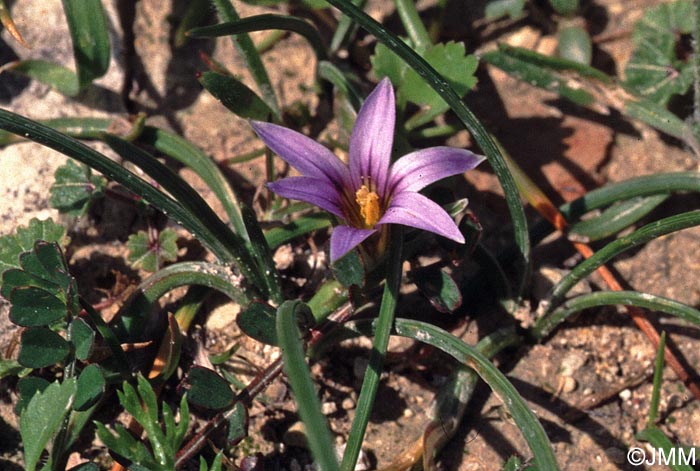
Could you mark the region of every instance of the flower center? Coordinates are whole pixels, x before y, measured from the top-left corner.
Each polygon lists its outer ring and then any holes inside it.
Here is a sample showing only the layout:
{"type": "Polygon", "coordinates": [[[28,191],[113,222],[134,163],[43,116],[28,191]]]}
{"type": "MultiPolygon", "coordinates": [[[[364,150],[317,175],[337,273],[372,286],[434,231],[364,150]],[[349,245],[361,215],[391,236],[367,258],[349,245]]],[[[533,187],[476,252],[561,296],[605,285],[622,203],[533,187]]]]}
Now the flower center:
{"type": "Polygon", "coordinates": [[[380,218],[380,211],[379,196],[374,192],[369,190],[369,189],[366,185],[362,185],[356,192],[356,201],[360,208],[360,215],[364,218],[364,222],[367,227],[373,227],[380,218]]]}

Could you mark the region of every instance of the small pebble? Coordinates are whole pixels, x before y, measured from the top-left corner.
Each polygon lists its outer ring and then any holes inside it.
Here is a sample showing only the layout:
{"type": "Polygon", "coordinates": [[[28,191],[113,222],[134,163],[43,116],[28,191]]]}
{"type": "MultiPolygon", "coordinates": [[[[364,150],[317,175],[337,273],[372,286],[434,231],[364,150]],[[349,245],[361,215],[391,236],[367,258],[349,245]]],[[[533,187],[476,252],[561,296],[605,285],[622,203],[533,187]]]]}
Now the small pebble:
{"type": "Polygon", "coordinates": [[[577,382],[573,377],[569,376],[565,376],[563,379],[562,390],[563,393],[567,394],[573,392],[577,387],[577,382]]]}
{"type": "Polygon", "coordinates": [[[343,410],[350,410],[354,409],[355,405],[355,401],[350,397],[347,397],[342,401],[341,406],[343,410]]]}
{"type": "Polygon", "coordinates": [[[324,415],[329,415],[335,413],[337,410],[337,406],[335,402],[326,402],[322,404],[321,408],[324,415]]]}
{"type": "Polygon", "coordinates": [[[630,389],[623,389],[619,394],[620,399],[621,399],[624,401],[626,401],[630,399],[632,395],[632,393],[630,389]]]}

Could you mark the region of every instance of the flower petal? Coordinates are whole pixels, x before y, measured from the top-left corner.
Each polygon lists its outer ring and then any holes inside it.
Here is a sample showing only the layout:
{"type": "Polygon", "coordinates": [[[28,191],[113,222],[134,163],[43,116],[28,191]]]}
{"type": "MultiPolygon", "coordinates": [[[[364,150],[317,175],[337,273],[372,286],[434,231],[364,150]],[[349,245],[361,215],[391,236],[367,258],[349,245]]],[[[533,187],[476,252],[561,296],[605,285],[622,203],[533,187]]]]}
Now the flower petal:
{"type": "Polygon", "coordinates": [[[345,255],[377,231],[374,229],[360,229],[347,226],[338,226],[333,229],[330,241],[330,253],[331,263],[333,263],[340,258],[345,255]]]}
{"type": "Polygon", "coordinates": [[[270,149],[305,176],[320,178],[325,178],[339,187],[347,187],[350,180],[347,166],[335,155],[328,149],[306,136],[290,129],[270,123],[251,121],[251,125],[259,136],[270,149]]]}
{"type": "Polygon", "coordinates": [[[429,231],[463,244],[465,239],[450,216],[436,203],[423,195],[413,192],[402,192],[394,196],[387,211],[377,224],[385,224],[390,223],[399,224],[429,231]]]}
{"type": "Polygon", "coordinates": [[[289,177],[273,182],[267,184],[268,188],[279,195],[288,198],[307,202],[319,207],[341,218],[344,218],[341,208],[341,198],[335,186],[324,178],[304,177],[289,177]]]}
{"type": "Polygon", "coordinates": [[[363,184],[362,177],[369,177],[379,195],[383,197],[385,186],[387,181],[392,149],[395,123],[395,103],[394,92],[390,81],[385,78],[367,98],[360,110],[350,139],[349,150],[349,158],[350,174],[354,188],[358,189],[363,184]]]}
{"type": "Polygon", "coordinates": [[[407,154],[393,164],[390,171],[388,192],[399,193],[405,191],[417,192],[432,183],[447,177],[465,172],[474,168],[486,158],[471,152],[467,150],[449,147],[432,147],[407,154]]]}

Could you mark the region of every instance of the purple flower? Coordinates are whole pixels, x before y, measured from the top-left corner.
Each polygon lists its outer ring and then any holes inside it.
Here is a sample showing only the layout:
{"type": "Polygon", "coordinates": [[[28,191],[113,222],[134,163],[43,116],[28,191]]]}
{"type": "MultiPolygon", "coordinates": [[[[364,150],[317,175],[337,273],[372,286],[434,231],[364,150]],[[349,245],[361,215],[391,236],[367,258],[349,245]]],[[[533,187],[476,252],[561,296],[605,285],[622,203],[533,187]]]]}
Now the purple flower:
{"type": "Polygon", "coordinates": [[[368,97],[360,110],[350,139],[349,152],[349,167],[329,150],[306,136],[286,128],[268,123],[253,121],[252,126],[268,147],[303,175],[290,177],[268,184],[269,189],[284,197],[309,202],[335,215],[346,223],[333,229],[330,244],[331,263],[335,261],[382,229],[387,224],[400,224],[430,231],[463,244],[465,239],[449,215],[437,204],[418,192],[431,183],[472,169],[485,159],[466,150],[447,147],[434,147],[409,153],[390,165],[395,121],[395,103],[394,92],[389,79],[384,79],[368,97]]]}

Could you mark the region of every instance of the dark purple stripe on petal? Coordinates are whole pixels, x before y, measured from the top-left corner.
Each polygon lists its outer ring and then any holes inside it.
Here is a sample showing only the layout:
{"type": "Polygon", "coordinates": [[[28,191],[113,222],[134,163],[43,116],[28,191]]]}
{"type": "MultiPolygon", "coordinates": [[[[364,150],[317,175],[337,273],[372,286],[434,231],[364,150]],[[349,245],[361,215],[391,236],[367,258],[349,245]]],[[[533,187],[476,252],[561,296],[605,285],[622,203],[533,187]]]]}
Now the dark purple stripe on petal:
{"type": "Polygon", "coordinates": [[[374,229],[359,229],[347,226],[338,226],[333,229],[330,242],[330,251],[331,263],[333,263],[340,258],[345,255],[374,233],[377,231],[374,229]]]}
{"type": "Polygon", "coordinates": [[[279,195],[288,198],[307,202],[319,207],[341,218],[345,218],[341,209],[341,201],[340,196],[336,188],[330,183],[324,179],[303,176],[301,177],[289,177],[267,184],[268,188],[279,195]]]}
{"type": "Polygon", "coordinates": [[[350,180],[347,166],[335,155],[328,149],[308,137],[290,129],[270,123],[251,121],[251,125],[259,136],[270,149],[305,176],[327,179],[339,188],[348,186],[350,180]]]}
{"type": "Polygon", "coordinates": [[[466,150],[448,147],[432,147],[407,154],[393,164],[390,171],[388,192],[399,193],[405,191],[417,192],[430,184],[447,177],[465,172],[474,168],[486,158],[466,150]]]}
{"type": "Polygon", "coordinates": [[[450,216],[436,203],[421,194],[412,192],[403,192],[393,196],[389,208],[377,224],[385,224],[390,223],[403,225],[429,231],[463,244],[465,239],[450,216]]]}
{"type": "Polygon", "coordinates": [[[372,184],[376,185],[377,193],[383,197],[388,175],[393,142],[395,119],[395,103],[394,92],[390,81],[385,78],[367,98],[360,110],[351,136],[349,148],[349,158],[350,174],[354,188],[358,189],[363,183],[361,177],[369,177],[372,184]]]}

